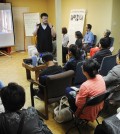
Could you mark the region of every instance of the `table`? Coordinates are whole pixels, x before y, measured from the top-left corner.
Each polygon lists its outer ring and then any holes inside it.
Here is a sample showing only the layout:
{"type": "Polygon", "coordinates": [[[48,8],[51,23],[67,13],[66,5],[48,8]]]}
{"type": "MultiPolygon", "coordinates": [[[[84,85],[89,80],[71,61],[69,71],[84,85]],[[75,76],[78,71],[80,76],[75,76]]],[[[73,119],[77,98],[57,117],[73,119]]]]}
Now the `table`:
{"type": "Polygon", "coordinates": [[[27,80],[31,81],[32,80],[31,75],[31,71],[35,72],[35,80],[37,81],[40,71],[41,70],[46,68],[46,65],[44,64],[39,65],[34,67],[34,66],[27,64],[26,65],[23,61],[22,65],[26,70],[26,74],[27,80]]]}

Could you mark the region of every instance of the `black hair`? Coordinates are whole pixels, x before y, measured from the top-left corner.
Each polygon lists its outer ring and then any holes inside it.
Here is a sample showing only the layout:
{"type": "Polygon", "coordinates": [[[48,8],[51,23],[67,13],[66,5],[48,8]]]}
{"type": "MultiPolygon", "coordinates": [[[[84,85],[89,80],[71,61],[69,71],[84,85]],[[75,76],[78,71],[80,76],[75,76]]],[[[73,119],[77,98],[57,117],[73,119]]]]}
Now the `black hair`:
{"type": "Polygon", "coordinates": [[[25,93],[24,88],[16,83],[9,83],[8,86],[6,86],[1,89],[1,94],[0,92],[1,96],[1,99],[4,107],[6,111],[13,112],[20,110],[24,105],[25,103],[25,93]]]}
{"type": "Polygon", "coordinates": [[[102,48],[106,48],[106,49],[110,47],[111,41],[112,40],[108,37],[109,38],[102,38],[100,39],[100,43],[102,48]]]}
{"type": "Polygon", "coordinates": [[[83,44],[82,43],[82,39],[76,39],[75,45],[76,45],[78,49],[82,49],[83,44]]]}
{"type": "Polygon", "coordinates": [[[88,73],[88,74],[91,78],[95,78],[98,73],[98,70],[100,66],[98,62],[94,59],[87,59],[89,60],[85,60],[83,63],[83,70],[88,73]]]}
{"type": "Polygon", "coordinates": [[[76,31],[75,34],[79,40],[80,39],[84,37],[83,36],[81,32],[80,31],[76,31]]]}
{"type": "Polygon", "coordinates": [[[77,46],[73,44],[71,44],[68,49],[68,51],[70,51],[77,61],[78,59],[79,61],[78,53],[77,46]]]}
{"type": "Polygon", "coordinates": [[[47,13],[43,13],[39,16],[42,18],[43,16],[48,17],[48,14],[47,13]]]}
{"type": "Polygon", "coordinates": [[[109,37],[111,33],[111,31],[107,29],[106,30],[105,34],[107,38],[108,37],[109,37]]]}
{"type": "Polygon", "coordinates": [[[90,29],[92,29],[92,25],[91,24],[87,24],[88,29],[92,30],[90,29]]]}
{"type": "Polygon", "coordinates": [[[67,29],[68,28],[64,27],[62,29],[62,34],[67,34],[67,29]]]}
{"type": "Polygon", "coordinates": [[[52,53],[48,52],[44,53],[43,52],[42,59],[43,62],[53,61],[53,57],[52,53]]]}

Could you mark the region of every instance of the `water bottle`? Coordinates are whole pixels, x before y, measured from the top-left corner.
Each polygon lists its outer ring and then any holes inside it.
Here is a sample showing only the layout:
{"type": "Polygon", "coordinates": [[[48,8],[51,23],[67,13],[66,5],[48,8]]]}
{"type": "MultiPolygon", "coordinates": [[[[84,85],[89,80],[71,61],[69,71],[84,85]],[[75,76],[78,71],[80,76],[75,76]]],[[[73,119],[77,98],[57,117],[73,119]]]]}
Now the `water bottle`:
{"type": "Polygon", "coordinates": [[[37,66],[38,65],[37,62],[37,56],[32,56],[32,64],[33,66],[37,66]]]}

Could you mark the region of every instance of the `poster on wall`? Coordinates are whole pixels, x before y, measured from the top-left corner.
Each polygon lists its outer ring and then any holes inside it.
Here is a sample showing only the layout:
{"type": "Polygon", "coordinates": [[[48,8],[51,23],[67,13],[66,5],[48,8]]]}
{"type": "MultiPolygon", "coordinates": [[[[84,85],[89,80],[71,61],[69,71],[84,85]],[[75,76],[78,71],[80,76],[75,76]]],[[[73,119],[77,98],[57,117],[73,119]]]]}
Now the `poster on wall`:
{"type": "Polygon", "coordinates": [[[86,11],[85,9],[75,9],[71,10],[70,14],[69,25],[68,30],[69,40],[69,44],[75,44],[76,39],[75,38],[75,32],[77,31],[81,31],[79,32],[83,33],[84,24],[86,11]]]}

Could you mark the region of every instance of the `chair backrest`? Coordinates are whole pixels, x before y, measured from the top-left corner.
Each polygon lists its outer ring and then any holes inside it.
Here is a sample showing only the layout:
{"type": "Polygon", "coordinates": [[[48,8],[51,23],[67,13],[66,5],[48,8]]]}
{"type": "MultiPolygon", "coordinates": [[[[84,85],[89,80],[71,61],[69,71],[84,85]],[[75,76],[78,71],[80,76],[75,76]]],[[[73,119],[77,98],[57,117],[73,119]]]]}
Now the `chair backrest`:
{"type": "Polygon", "coordinates": [[[93,45],[95,45],[97,41],[97,37],[98,36],[94,35],[93,45]]]}
{"type": "MultiPolygon", "coordinates": [[[[79,115],[82,113],[83,113],[84,109],[89,106],[95,106],[106,100],[110,94],[110,92],[108,91],[106,91],[102,93],[90,98],[90,99],[87,100],[80,112],[79,115]]],[[[78,115],[78,117],[79,117],[79,116],[78,115]]]]}
{"type": "Polygon", "coordinates": [[[111,48],[113,46],[114,42],[114,38],[112,37],[110,37],[111,42],[110,47],[111,48]]]}
{"type": "Polygon", "coordinates": [[[106,76],[111,69],[116,65],[116,55],[112,55],[114,56],[107,56],[103,58],[99,71],[99,72],[102,76],[106,76]]]}
{"type": "Polygon", "coordinates": [[[90,98],[90,100],[89,98],[85,105],[85,107],[88,106],[93,106],[98,104],[107,99],[110,94],[110,92],[108,91],[105,92],[100,94],[90,98]]]}
{"type": "Polygon", "coordinates": [[[84,75],[82,71],[81,65],[82,67],[83,63],[84,62],[79,62],[76,67],[76,71],[74,81],[74,85],[79,85],[86,81],[87,79],[84,75]]]}
{"type": "Polygon", "coordinates": [[[66,87],[70,87],[72,83],[73,75],[74,77],[74,71],[72,70],[71,70],[57,74],[48,76],[46,80],[47,97],[48,99],[53,98],[55,98],[65,95],[65,91],[66,87]]]}

